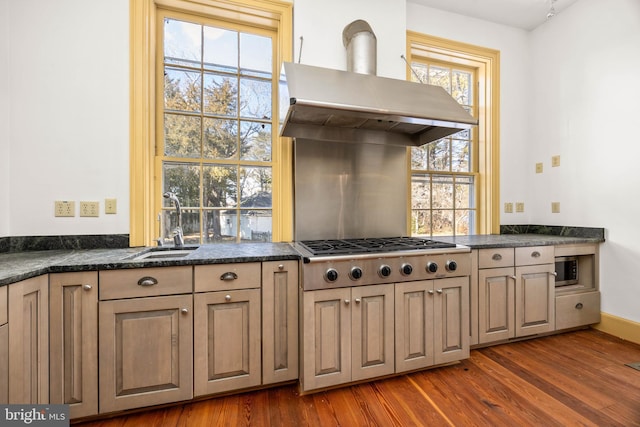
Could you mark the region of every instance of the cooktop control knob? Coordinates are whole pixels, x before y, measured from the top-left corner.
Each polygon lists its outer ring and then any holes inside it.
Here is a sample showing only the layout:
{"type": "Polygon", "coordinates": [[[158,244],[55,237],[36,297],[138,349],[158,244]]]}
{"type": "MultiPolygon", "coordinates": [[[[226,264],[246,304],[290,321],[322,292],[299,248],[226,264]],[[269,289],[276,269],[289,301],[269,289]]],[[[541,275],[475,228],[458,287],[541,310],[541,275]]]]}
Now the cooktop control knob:
{"type": "Polygon", "coordinates": [[[324,277],[327,282],[335,282],[338,278],[338,271],[333,268],[329,268],[325,273],[324,277]]]}
{"type": "Polygon", "coordinates": [[[351,268],[349,275],[352,280],[357,280],[361,278],[363,274],[363,272],[361,268],[356,266],[351,268]]]}
{"type": "Polygon", "coordinates": [[[446,270],[452,272],[457,270],[457,265],[456,261],[452,260],[448,260],[446,263],[446,270]]]}
{"type": "Polygon", "coordinates": [[[391,275],[392,271],[390,266],[386,265],[381,265],[378,270],[378,274],[382,277],[388,277],[391,275]]]}
{"type": "Polygon", "coordinates": [[[401,267],[401,273],[406,276],[410,275],[412,273],[413,269],[412,265],[410,264],[403,264],[401,267]]]}
{"type": "Polygon", "coordinates": [[[438,269],[438,267],[437,263],[433,262],[428,262],[426,266],[426,271],[429,273],[436,273],[438,269]]]}

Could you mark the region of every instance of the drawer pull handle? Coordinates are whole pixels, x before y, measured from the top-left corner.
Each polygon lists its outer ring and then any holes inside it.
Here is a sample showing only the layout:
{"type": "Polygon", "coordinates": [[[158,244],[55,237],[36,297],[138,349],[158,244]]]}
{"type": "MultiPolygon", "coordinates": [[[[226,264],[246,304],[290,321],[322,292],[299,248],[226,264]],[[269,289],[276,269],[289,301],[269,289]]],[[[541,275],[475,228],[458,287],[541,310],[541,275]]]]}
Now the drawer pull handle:
{"type": "Polygon", "coordinates": [[[498,261],[502,260],[502,255],[498,253],[494,253],[496,254],[493,254],[492,258],[494,261],[498,261]]]}
{"type": "Polygon", "coordinates": [[[92,285],[88,284],[84,284],[83,287],[84,290],[87,291],[88,291],[92,289],[92,285]]]}
{"type": "Polygon", "coordinates": [[[532,252],[531,255],[532,257],[537,258],[541,256],[540,252],[536,251],[532,252]]]}
{"type": "Polygon", "coordinates": [[[153,277],[146,276],[139,279],[138,284],[139,286],[143,286],[147,287],[148,286],[152,286],[158,284],[158,280],[153,277]]]}
{"type": "Polygon", "coordinates": [[[579,310],[583,308],[583,304],[579,302],[579,304],[578,302],[575,306],[575,308],[579,310]]]}
{"type": "Polygon", "coordinates": [[[239,278],[238,277],[236,273],[232,272],[226,272],[220,276],[220,280],[227,281],[235,280],[239,278]]]}
{"type": "Polygon", "coordinates": [[[229,302],[230,300],[231,302],[231,297],[230,295],[226,295],[225,297],[225,301],[229,302]]]}

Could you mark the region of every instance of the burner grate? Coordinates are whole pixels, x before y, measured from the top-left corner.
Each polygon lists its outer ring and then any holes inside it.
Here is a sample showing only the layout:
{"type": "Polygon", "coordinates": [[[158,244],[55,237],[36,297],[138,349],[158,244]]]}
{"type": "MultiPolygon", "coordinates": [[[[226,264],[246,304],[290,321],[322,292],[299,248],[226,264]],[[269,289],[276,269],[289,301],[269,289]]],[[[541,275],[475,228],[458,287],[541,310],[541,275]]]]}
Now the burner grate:
{"type": "Polygon", "coordinates": [[[405,250],[418,250],[442,248],[452,248],[457,246],[453,243],[441,242],[429,239],[425,239],[412,237],[393,237],[389,238],[373,238],[351,239],[309,240],[298,242],[314,255],[332,255],[349,254],[368,253],[389,252],[405,250]]]}

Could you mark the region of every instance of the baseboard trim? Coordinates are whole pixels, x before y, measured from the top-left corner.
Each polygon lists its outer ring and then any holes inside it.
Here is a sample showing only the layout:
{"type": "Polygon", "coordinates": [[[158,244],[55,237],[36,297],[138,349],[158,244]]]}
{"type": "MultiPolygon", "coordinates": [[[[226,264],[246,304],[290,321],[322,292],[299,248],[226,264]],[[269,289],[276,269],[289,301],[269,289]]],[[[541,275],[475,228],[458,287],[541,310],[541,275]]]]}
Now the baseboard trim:
{"type": "Polygon", "coordinates": [[[640,344],[640,323],[602,312],[601,315],[601,322],[593,326],[593,328],[625,340],[640,344]]]}

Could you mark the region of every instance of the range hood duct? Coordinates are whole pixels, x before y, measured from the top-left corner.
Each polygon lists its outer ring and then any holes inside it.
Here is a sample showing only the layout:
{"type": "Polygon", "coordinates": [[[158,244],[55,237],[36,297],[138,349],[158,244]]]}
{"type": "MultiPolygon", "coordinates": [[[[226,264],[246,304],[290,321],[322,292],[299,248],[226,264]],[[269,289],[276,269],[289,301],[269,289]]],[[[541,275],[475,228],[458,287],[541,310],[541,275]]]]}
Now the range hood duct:
{"type": "Polygon", "coordinates": [[[359,20],[348,25],[343,32],[343,41],[347,50],[349,72],[293,63],[283,63],[283,71],[286,82],[285,92],[290,104],[279,133],[283,136],[325,141],[380,144],[406,146],[419,146],[475,126],[478,122],[441,87],[425,84],[376,76],[376,38],[367,22],[359,20]]]}

